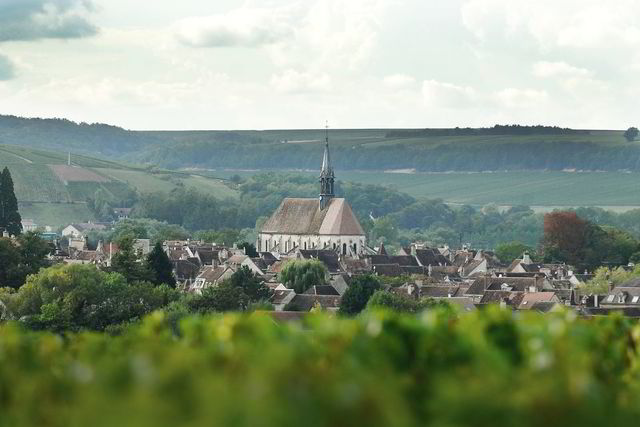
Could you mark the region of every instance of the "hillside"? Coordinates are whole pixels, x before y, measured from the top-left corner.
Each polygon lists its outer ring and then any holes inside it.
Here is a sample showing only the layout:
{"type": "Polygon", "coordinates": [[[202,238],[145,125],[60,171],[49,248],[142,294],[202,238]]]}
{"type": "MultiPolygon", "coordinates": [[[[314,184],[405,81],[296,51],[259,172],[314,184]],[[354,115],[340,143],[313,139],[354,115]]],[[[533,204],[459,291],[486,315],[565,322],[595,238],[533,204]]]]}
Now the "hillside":
{"type": "MultiPolygon", "coordinates": [[[[330,134],[336,168],[347,170],[413,169],[424,172],[528,170],[640,170],[640,142],[626,143],[621,130],[576,130],[534,126],[497,126],[492,128],[466,129],[331,129],[330,134]]],[[[0,144],[68,151],[117,160],[158,165],[167,168],[298,169],[316,169],[317,158],[321,155],[324,129],[247,131],[130,131],[103,124],[78,124],[65,120],[26,119],[0,115],[0,144]]]]}
{"type": "Polygon", "coordinates": [[[74,221],[83,221],[96,219],[87,206],[87,200],[98,192],[115,199],[125,199],[130,192],[146,193],[160,191],[170,191],[177,187],[195,188],[204,193],[213,195],[220,198],[235,197],[236,192],[219,179],[209,178],[190,173],[146,169],[80,155],[71,154],[71,166],[67,165],[68,154],[37,149],[4,145],[0,145],[0,168],[9,167],[13,177],[15,190],[23,217],[35,220],[37,224],[58,226],[74,221]]]}

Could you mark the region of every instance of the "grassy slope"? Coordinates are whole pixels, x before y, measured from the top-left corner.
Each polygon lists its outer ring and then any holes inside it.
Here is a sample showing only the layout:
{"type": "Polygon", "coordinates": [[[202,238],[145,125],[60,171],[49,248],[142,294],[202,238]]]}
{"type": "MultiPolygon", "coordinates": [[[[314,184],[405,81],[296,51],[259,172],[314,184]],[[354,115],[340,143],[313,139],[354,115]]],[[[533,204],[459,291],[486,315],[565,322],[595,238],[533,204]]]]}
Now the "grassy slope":
{"type": "Polygon", "coordinates": [[[0,168],[9,167],[14,181],[14,186],[20,205],[20,210],[23,217],[35,220],[38,224],[58,226],[74,221],[96,220],[88,209],[83,203],[88,197],[92,196],[99,187],[116,196],[124,193],[129,185],[135,188],[141,193],[153,191],[169,191],[180,185],[196,188],[201,191],[219,198],[237,197],[237,193],[222,181],[186,173],[165,172],[153,173],[138,167],[132,167],[113,162],[72,154],[72,164],[83,167],[114,180],[106,183],[86,182],[71,182],[65,185],[48,166],[54,164],[67,164],[67,154],[14,146],[0,145],[0,168]]]}

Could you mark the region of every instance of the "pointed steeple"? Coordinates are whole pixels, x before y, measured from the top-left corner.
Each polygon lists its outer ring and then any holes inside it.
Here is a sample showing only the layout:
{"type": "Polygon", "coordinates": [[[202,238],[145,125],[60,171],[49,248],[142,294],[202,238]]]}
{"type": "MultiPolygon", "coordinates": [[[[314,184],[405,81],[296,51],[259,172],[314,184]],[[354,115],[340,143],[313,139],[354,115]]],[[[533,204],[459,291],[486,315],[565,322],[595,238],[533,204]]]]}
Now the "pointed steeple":
{"type": "Polygon", "coordinates": [[[331,164],[329,146],[328,123],[325,128],[325,144],[320,180],[321,187],[320,190],[320,210],[323,210],[334,196],[334,173],[331,164]]]}

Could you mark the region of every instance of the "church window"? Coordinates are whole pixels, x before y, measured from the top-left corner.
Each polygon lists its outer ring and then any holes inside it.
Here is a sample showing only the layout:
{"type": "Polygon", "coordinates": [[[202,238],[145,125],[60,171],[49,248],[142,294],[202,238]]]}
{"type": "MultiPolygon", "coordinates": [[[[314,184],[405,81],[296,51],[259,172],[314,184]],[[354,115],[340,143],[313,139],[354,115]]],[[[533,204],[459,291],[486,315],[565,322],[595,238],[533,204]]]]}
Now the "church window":
{"type": "Polygon", "coordinates": [[[343,255],[346,255],[347,253],[347,244],[345,243],[343,243],[343,247],[342,251],[343,255]]]}

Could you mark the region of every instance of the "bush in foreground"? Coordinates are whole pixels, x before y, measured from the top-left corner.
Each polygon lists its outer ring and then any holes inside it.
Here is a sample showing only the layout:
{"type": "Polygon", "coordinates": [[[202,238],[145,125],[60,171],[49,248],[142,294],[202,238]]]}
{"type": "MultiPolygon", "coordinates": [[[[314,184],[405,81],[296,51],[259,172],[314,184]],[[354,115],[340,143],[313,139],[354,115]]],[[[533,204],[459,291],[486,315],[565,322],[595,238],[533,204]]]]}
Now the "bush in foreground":
{"type": "Polygon", "coordinates": [[[446,311],[432,310],[419,315],[368,313],[350,320],[321,314],[308,317],[303,327],[276,323],[265,313],[184,318],[180,324],[180,338],[171,333],[171,319],[157,311],[140,324],[125,328],[120,336],[89,332],[60,336],[46,332],[29,332],[12,323],[0,327],[0,426],[130,426],[141,427],[226,425],[241,426],[487,426],[549,426],[634,425],[640,415],[639,325],[620,316],[584,320],[566,311],[545,316],[529,314],[516,316],[493,307],[483,312],[453,316],[446,311]]]}

